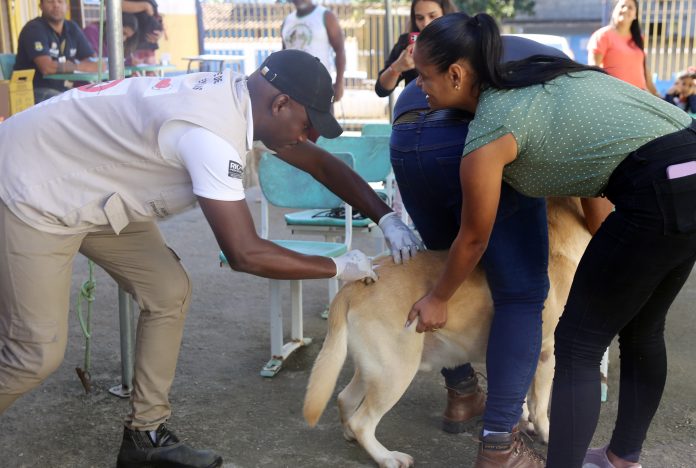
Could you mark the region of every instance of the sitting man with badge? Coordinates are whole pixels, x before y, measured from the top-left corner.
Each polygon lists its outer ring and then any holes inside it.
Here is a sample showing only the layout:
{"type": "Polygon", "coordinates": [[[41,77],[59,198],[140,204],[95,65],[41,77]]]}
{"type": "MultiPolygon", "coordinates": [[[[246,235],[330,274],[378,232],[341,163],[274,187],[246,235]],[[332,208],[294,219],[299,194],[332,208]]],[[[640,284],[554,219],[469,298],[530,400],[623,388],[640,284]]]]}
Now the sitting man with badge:
{"type": "Polygon", "coordinates": [[[22,29],[19,36],[18,50],[14,70],[32,69],[36,71],[33,82],[35,102],[40,102],[57,95],[72,87],[72,83],[68,81],[45,79],[44,75],[78,72],[97,72],[98,64],[93,61],[85,60],[96,56],[79,26],[71,20],[66,20],[67,8],[67,0],[40,0],[39,5],[42,15],[28,22],[22,29]]]}

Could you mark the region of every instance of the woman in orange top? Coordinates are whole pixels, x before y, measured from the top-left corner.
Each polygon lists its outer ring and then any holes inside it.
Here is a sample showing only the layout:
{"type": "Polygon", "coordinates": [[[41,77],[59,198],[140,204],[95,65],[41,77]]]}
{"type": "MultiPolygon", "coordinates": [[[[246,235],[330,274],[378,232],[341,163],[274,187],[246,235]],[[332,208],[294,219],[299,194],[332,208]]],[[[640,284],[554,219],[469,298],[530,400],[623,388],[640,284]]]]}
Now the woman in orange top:
{"type": "Polygon", "coordinates": [[[659,96],[646,63],[642,33],[638,17],[638,5],[636,0],[617,0],[614,5],[610,25],[601,28],[593,33],[588,44],[588,64],[600,66],[613,76],[659,96]]]}

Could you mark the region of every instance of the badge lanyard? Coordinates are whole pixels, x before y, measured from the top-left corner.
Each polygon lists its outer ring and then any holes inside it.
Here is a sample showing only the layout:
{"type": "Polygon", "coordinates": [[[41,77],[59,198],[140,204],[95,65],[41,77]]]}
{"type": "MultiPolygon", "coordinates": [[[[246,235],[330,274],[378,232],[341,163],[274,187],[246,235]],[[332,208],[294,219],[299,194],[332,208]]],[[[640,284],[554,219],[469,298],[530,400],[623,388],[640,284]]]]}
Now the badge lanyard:
{"type": "Polygon", "coordinates": [[[67,37],[65,37],[65,32],[66,25],[64,25],[63,30],[60,37],[57,32],[50,26],[50,30],[52,34],[56,44],[60,44],[59,47],[59,54],[58,58],[64,57],[64,52],[66,47],[67,41],[67,37]],[[61,36],[63,36],[62,41],[61,36]]]}
{"type": "MultiPolygon", "coordinates": [[[[57,33],[53,30],[54,37],[59,44],[59,50],[58,63],[66,63],[67,59],[65,56],[65,50],[67,42],[67,38],[65,37],[61,40],[57,33]]],[[[71,89],[73,85],[73,81],[69,81],[65,80],[63,84],[66,89],[71,89]]]]}

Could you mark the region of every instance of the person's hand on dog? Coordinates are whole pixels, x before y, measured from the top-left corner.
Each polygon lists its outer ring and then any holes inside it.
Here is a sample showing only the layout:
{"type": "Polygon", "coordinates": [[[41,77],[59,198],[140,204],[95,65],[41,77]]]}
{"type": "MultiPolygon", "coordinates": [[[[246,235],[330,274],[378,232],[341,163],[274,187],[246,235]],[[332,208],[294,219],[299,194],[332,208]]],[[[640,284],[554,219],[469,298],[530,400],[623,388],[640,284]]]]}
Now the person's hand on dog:
{"type": "Polygon", "coordinates": [[[406,328],[410,327],[413,322],[418,318],[418,323],[415,330],[419,333],[426,332],[433,332],[445,326],[447,319],[447,302],[436,298],[429,293],[413,305],[405,325],[406,328]]]}
{"type": "Polygon", "coordinates": [[[393,258],[394,263],[399,264],[415,256],[418,250],[424,250],[422,242],[418,239],[415,233],[404,224],[395,212],[390,212],[380,219],[378,224],[382,231],[393,258]]]}
{"type": "Polygon", "coordinates": [[[371,258],[367,256],[362,252],[358,250],[353,250],[338,257],[332,258],[336,266],[336,273],[335,278],[345,281],[353,281],[365,279],[376,281],[378,278],[372,267],[372,263],[371,258]]]}

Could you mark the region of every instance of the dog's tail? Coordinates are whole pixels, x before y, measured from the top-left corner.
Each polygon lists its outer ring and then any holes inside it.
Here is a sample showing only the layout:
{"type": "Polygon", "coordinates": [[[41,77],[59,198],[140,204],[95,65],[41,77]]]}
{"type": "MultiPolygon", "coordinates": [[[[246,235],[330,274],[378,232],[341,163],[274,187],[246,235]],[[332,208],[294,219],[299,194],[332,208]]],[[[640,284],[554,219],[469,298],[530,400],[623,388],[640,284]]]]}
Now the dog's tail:
{"type": "Polygon", "coordinates": [[[349,295],[346,290],[353,289],[354,285],[348,285],[342,289],[331,303],[328,322],[328,331],[321,350],[314,364],[309,380],[305,397],[303,411],[304,417],[310,427],[314,427],[318,421],[332,395],[340,372],[347,356],[347,315],[349,308],[349,295]]]}

